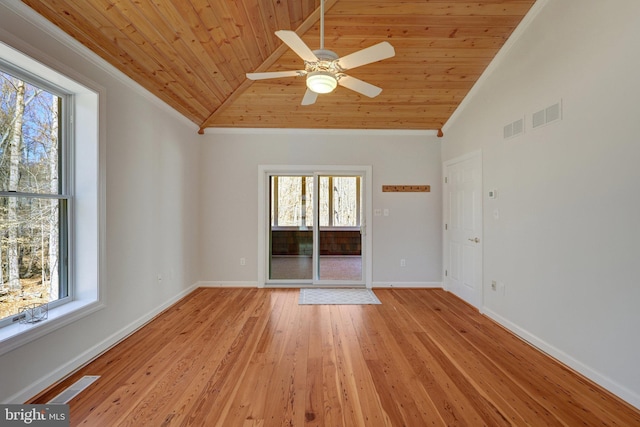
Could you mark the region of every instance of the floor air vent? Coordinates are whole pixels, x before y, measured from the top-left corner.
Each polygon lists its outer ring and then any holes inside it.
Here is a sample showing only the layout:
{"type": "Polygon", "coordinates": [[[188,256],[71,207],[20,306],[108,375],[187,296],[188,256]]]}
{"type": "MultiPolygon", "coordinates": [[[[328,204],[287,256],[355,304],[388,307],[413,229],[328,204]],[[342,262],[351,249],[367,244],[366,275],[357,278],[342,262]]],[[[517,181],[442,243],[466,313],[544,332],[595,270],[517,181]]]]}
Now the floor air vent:
{"type": "Polygon", "coordinates": [[[84,376],[66,389],[50,401],[49,400],[48,404],[66,404],[72,399],[98,379],[101,377],[99,376],[84,376]]]}

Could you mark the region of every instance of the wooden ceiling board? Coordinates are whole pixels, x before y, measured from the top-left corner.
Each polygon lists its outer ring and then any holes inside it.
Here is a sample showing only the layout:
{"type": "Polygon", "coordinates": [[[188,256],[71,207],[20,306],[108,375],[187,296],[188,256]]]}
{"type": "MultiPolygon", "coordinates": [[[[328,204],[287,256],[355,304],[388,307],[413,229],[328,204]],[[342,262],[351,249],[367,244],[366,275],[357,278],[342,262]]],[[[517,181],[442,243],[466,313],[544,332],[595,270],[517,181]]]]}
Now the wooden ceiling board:
{"type": "Polygon", "coordinates": [[[247,80],[244,73],[304,69],[303,61],[275,36],[275,30],[286,29],[296,31],[312,50],[320,47],[319,0],[21,0],[29,6],[195,123],[201,131],[209,127],[372,129],[441,129],[536,0],[421,0],[407,1],[327,0],[325,18],[325,47],[343,56],[383,41],[391,42],[396,52],[395,57],[347,71],[349,75],[383,88],[378,97],[372,99],[340,86],[331,94],[319,95],[315,105],[300,106],[306,87],[302,77],[256,81],[247,80]]]}

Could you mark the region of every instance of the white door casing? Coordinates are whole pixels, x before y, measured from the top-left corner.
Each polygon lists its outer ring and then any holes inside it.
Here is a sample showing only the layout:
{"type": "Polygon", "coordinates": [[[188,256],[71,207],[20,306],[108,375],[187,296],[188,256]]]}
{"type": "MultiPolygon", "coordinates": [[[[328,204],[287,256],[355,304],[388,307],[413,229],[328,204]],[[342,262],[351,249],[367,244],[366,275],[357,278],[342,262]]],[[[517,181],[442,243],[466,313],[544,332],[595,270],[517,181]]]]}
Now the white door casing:
{"type": "Polygon", "coordinates": [[[483,288],[482,283],[483,228],[482,213],[482,160],[480,151],[445,162],[443,170],[445,177],[445,190],[443,194],[444,225],[443,252],[445,275],[444,280],[445,288],[470,304],[480,309],[482,305],[483,288]]]}
{"type": "MultiPolygon", "coordinates": [[[[263,287],[269,282],[268,275],[268,267],[269,241],[268,237],[270,214],[268,207],[269,189],[269,175],[310,175],[317,177],[321,175],[350,176],[361,176],[361,211],[362,255],[362,283],[368,288],[372,288],[372,231],[367,225],[371,223],[372,207],[372,167],[367,165],[258,165],[258,277],[258,287],[263,287]]],[[[335,281],[329,281],[313,280],[315,284],[335,285],[335,281]]],[[[314,260],[314,266],[318,261],[314,260]]],[[[287,286],[285,283],[280,286],[287,286]]]]}

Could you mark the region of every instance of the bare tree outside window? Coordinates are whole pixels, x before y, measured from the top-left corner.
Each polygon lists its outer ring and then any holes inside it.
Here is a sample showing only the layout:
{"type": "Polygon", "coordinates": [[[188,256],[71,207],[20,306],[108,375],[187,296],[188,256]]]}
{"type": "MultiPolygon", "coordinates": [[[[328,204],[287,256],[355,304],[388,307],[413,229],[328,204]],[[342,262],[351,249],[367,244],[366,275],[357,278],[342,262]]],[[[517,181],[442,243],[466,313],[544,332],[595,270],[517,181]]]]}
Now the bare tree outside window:
{"type": "Polygon", "coordinates": [[[355,227],[359,226],[359,202],[358,204],[359,193],[358,189],[360,177],[346,177],[330,176],[330,177],[320,177],[320,227],[355,227]]]}
{"type": "Polygon", "coordinates": [[[17,313],[20,308],[28,304],[50,302],[62,297],[67,291],[60,292],[60,273],[59,269],[60,251],[60,205],[65,202],[58,197],[61,193],[60,179],[59,110],[61,102],[59,97],[34,85],[6,73],[0,72],[0,190],[1,194],[0,201],[0,320],[17,313]]]}
{"type": "Polygon", "coordinates": [[[287,227],[312,227],[313,223],[313,177],[307,176],[272,176],[272,226],[287,227]],[[277,209],[277,215],[274,213],[277,209]]]}

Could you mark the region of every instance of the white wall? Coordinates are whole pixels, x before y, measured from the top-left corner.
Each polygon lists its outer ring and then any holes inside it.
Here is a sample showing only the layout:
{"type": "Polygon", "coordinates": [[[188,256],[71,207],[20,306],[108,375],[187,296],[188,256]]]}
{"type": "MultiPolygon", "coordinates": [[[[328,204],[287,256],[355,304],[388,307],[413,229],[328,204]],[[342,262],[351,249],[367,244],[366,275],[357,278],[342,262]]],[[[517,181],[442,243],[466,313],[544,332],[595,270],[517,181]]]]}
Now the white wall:
{"type": "Polygon", "coordinates": [[[40,61],[64,74],[90,82],[103,91],[100,131],[106,178],[106,197],[103,202],[106,219],[106,240],[103,270],[106,308],[10,352],[0,357],[0,401],[24,401],[108,346],[190,289],[198,280],[197,249],[193,242],[198,241],[199,189],[197,169],[201,139],[196,133],[197,128],[124,77],[84,50],[86,57],[56,40],[60,34],[44,21],[34,25],[13,12],[28,10],[18,2],[0,4],[0,40],[19,49],[27,50],[40,61]],[[161,283],[156,280],[159,273],[164,277],[161,283]]]}
{"type": "Polygon", "coordinates": [[[258,279],[258,165],[371,165],[373,180],[373,208],[389,209],[391,215],[373,217],[372,241],[373,245],[373,286],[407,286],[441,284],[441,228],[440,141],[435,136],[386,134],[368,132],[293,131],[264,131],[251,134],[235,132],[207,134],[201,155],[202,200],[201,225],[201,281],[219,284],[256,284],[258,279]],[[382,193],[381,187],[386,184],[431,184],[431,193],[382,193]],[[246,258],[247,266],[240,266],[240,257],[246,258]],[[406,259],[406,267],[400,267],[400,258],[406,259]]]}
{"type": "Polygon", "coordinates": [[[484,196],[484,308],[487,313],[528,339],[640,408],[640,342],[638,338],[640,323],[640,226],[640,166],[640,122],[638,116],[640,53],[640,3],[636,0],[601,1],[593,0],[552,0],[541,3],[543,8],[487,80],[479,88],[462,113],[446,127],[442,148],[443,161],[477,149],[483,149],[484,189],[498,189],[498,199],[491,200],[484,196]],[[563,99],[563,120],[532,131],[531,113],[563,99]],[[506,141],[502,137],[503,126],[526,115],[526,134],[506,141]],[[492,279],[507,285],[504,297],[488,289],[492,279]],[[493,211],[500,211],[500,220],[493,220],[493,211]]]}

